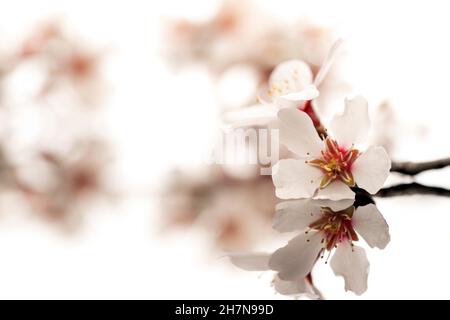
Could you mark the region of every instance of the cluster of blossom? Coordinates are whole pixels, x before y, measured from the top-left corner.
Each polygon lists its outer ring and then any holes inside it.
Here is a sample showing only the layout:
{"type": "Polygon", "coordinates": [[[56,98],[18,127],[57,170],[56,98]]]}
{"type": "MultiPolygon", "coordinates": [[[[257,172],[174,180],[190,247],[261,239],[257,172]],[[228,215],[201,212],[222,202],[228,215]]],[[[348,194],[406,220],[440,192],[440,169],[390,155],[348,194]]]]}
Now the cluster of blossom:
{"type": "Polygon", "coordinates": [[[100,98],[105,87],[101,72],[102,54],[74,36],[61,23],[52,20],[38,26],[12,49],[0,50],[0,115],[2,119],[2,128],[0,134],[1,163],[2,167],[1,184],[6,193],[18,194],[32,212],[53,221],[62,222],[64,226],[71,226],[80,220],[81,206],[85,205],[87,200],[99,195],[110,193],[103,180],[104,171],[109,160],[111,151],[106,140],[98,135],[95,124],[98,120],[97,108],[102,102],[100,98]]]}
{"type": "Polygon", "coordinates": [[[327,47],[331,40],[331,32],[304,19],[295,24],[283,23],[267,16],[255,4],[248,0],[241,1],[231,0],[224,0],[214,17],[206,21],[198,22],[180,19],[167,21],[166,29],[168,42],[165,51],[171,63],[178,66],[194,62],[200,62],[206,64],[212,72],[220,74],[233,65],[243,64],[250,65],[256,69],[264,79],[279,62],[299,56],[316,70],[327,51],[327,47]]]}
{"type": "Polygon", "coordinates": [[[301,199],[282,202],[277,205],[274,228],[282,232],[299,230],[304,232],[290,241],[287,245],[271,254],[232,255],[231,260],[237,265],[248,270],[272,270],[276,272],[274,285],[278,292],[286,294],[303,294],[313,297],[321,297],[312,282],[311,272],[317,260],[336,250],[330,263],[335,274],[345,277],[346,289],[361,294],[366,291],[369,264],[363,248],[353,245],[359,239],[358,234],[372,247],[384,248],[390,240],[387,224],[373,203],[363,206],[354,206],[355,191],[362,190],[370,194],[376,194],[383,185],[391,170],[391,161],[383,147],[366,145],[370,125],[367,100],[360,96],[345,99],[344,113],[333,116],[328,126],[322,122],[314,100],[320,93],[315,82],[326,74],[328,59],[314,80],[308,67],[302,60],[292,60],[282,63],[275,69],[270,78],[269,103],[254,107],[271,111],[264,110],[265,118],[255,117],[245,118],[245,124],[254,121],[274,121],[280,132],[280,142],[292,152],[293,157],[281,160],[272,167],[272,175],[276,196],[281,199],[301,199]]]}
{"type": "MultiPolygon", "coordinates": [[[[307,38],[288,32],[280,32],[279,25],[270,24],[254,27],[253,22],[242,19],[247,8],[228,1],[215,18],[205,24],[175,23],[173,29],[180,57],[204,61],[216,72],[221,73],[233,64],[250,64],[260,71],[260,85],[257,93],[258,103],[223,112],[223,122],[226,129],[245,128],[278,128],[282,159],[273,166],[271,178],[259,175],[259,171],[239,177],[228,172],[229,168],[216,165],[206,169],[208,173],[197,184],[193,178],[181,179],[182,173],[173,180],[173,186],[168,193],[171,205],[168,211],[172,222],[190,224],[195,221],[207,222],[206,227],[215,231],[222,249],[249,247],[248,241],[230,247],[231,239],[235,242],[250,238],[256,226],[260,228],[259,234],[270,235],[269,231],[263,231],[257,217],[270,221],[275,211],[274,229],[281,232],[296,231],[302,232],[282,248],[271,254],[231,254],[231,262],[246,270],[271,270],[276,272],[273,283],[279,293],[291,295],[306,295],[312,298],[322,298],[321,294],[312,281],[312,270],[317,261],[336,250],[330,263],[335,274],[345,277],[346,289],[361,295],[367,288],[369,264],[363,248],[354,244],[361,236],[372,247],[383,249],[390,240],[388,225],[373,203],[355,202],[355,193],[375,194],[382,187],[390,172],[391,162],[387,152],[382,146],[370,146],[367,141],[381,141],[383,145],[391,146],[391,138],[386,129],[376,131],[383,134],[369,138],[369,113],[367,101],[361,96],[346,98],[343,112],[332,116],[323,98],[332,91],[323,81],[330,79],[330,71],[341,45],[341,41],[337,41],[326,54],[323,34],[304,32],[312,37],[307,38]],[[310,51],[314,57],[306,55],[299,48],[313,48],[322,42],[322,48],[310,51]],[[253,50],[264,43],[277,50],[253,50]],[[270,199],[267,207],[261,208],[259,199],[270,199]],[[275,206],[275,196],[285,201],[275,206]],[[228,241],[224,241],[223,234],[229,235],[228,241]],[[277,51],[277,56],[265,57],[277,51]],[[273,188],[265,187],[273,181],[273,188]],[[267,37],[273,31],[274,37],[267,37]]],[[[376,115],[391,115],[392,111],[388,103],[383,103],[376,115]]],[[[374,119],[377,125],[382,116],[374,119]]]]}
{"type": "Polygon", "coordinates": [[[249,177],[238,177],[232,174],[221,165],[212,165],[204,167],[192,174],[182,171],[174,172],[163,200],[163,209],[165,221],[168,227],[188,227],[194,224],[199,224],[214,235],[217,245],[223,250],[242,250],[263,239],[272,232],[271,221],[276,201],[273,184],[269,176],[253,174],[249,177]]]}

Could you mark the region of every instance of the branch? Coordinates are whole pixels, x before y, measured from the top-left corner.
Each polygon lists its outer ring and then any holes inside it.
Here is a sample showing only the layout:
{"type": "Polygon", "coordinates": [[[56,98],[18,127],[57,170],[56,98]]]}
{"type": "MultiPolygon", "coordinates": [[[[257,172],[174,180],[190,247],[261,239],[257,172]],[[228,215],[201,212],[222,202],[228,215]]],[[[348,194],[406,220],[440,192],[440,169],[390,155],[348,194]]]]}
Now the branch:
{"type": "Polygon", "coordinates": [[[358,187],[354,187],[352,188],[351,188],[354,193],[355,191],[355,200],[354,205],[355,207],[364,206],[371,203],[374,204],[375,204],[375,202],[372,195],[365,190],[358,187]]]}
{"type": "Polygon", "coordinates": [[[434,195],[439,196],[450,197],[450,190],[443,188],[439,187],[427,186],[413,182],[415,183],[401,184],[381,189],[375,196],[378,197],[392,197],[399,196],[414,195],[418,194],[423,195],[434,195]]]}
{"type": "Polygon", "coordinates": [[[450,165],[450,158],[445,158],[436,160],[424,162],[392,162],[391,172],[396,172],[408,175],[415,175],[427,170],[438,169],[443,168],[450,165]]]}

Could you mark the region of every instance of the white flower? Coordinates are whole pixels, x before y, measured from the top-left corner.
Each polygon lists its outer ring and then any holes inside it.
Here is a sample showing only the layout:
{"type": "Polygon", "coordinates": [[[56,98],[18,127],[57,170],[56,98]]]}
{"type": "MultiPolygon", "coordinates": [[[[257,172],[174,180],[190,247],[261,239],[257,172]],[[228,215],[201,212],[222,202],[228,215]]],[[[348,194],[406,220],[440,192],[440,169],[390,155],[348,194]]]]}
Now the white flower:
{"type": "Polygon", "coordinates": [[[322,140],[319,136],[310,117],[303,112],[289,108],[280,110],[278,114],[280,129],[280,141],[300,158],[280,160],[272,169],[272,176],[278,198],[284,199],[307,198],[315,197],[336,200],[354,198],[354,192],[349,188],[356,186],[374,194],[382,187],[389,173],[391,162],[384,148],[371,146],[365,151],[356,148],[367,139],[369,128],[369,121],[367,101],[361,95],[351,99],[346,99],[344,113],[333,118],[329,127],[328,136],[322,140]]]}
{"type": "Polygon", "coordinates": [[[312,118],[316,125],[319,125],[317,116],[312,105],[304,102],[313,100],[319,96],[319,92],[317,88],[322,82],[330,68],[334,60],[337,50],[343,41],[338,40],[331,49],[320,70],[315,77],[308,64],[301,60],[295,59],[283,62],[274,68],[269,78],[268,89],[266,100],[259,97],[259,104],[247,107],[236,111],[229,112],[224,115],[224,121],[228,126],[235,127],[258,125],[266,125],[276,119],[278,110],[285,108],[290,108],[299,109],[306,112],[312,118]]]}
{"type": "Polygon", "coordinates": [[[305,278],[311,273],[313,267],[319,258],[323,258],[328,253],[327,262],[333,250],[336,250],[329,263],[335,274],[344,278],[346,291],[350,290],[359,295],[367,290],[367,281],[369,269],[369,264],[364,249],[352,243],[358,240],[358,234],[367,242],[369,246],[384,249],[390,240],[389,228],[383,217],[374,204],[370,204],[358,207],[348,206],[348,200],[343,200],[336,202],[324,202],[320,200],[301,199],[282,202],[277,207],[277,213],[274,220],[274,228],[281,232],[288,232],[298,230],[307,230],[294,238],[284,247],[279,249],[272,254],[268,263],[269,268],[278,272],[279,279],[285,281],[294,281],[305,278]]]}

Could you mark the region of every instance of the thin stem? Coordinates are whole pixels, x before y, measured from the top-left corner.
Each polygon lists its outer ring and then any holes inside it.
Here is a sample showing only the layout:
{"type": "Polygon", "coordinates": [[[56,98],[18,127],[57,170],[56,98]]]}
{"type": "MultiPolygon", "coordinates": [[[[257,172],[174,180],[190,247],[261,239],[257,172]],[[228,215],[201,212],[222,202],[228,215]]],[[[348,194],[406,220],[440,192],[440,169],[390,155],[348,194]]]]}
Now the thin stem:
{"type": "Polygon", "coordinates": [[[391,172],[396,172],[408,175],[415,175],[427,170],[438,169],[443,168],[450,165],[450,157],[431,161],[423,162],[392,162],[391,172]]]}

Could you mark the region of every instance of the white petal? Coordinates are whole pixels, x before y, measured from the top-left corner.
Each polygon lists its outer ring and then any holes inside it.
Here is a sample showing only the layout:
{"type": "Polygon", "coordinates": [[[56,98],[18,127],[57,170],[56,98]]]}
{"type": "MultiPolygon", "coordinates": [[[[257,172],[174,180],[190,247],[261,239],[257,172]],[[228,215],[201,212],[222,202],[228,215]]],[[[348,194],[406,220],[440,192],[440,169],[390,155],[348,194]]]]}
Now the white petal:
{"type": "Polygon", "coordinates": [[[307,234],[303,233],[291,240],[285,247],[281,248],[274,252],[269,261],[269,268],[278,272],[278,276],[283,280],[294,280],[306,277],[311,271],[315,263],[322,248],[321,240],[322,240],[321,234],[315,231],[312,231],[307,234]]]}
{"type": "Polygon", "coordinates": [[[364,189],[374,195],[382,187],[388,176],[391,166],[390,158],[383,147],[375,147],[371,146],[357,158],[352,167],[352,173],[356,183],[360,188],[364,189]]]}
{"type": "Polygon", "coordinates": [[[326,187],[323,189],[319,189],[319,190],[316,196],[317,199],[342,200],[343,199],[354,199],[355,195],[355,193],[350,189],[351,188],[341,181],[337,180],[335,180],[335,181],[331,183],[326,187]]]}
{"type": "Polygon", "coordinates": [[[283,99],[291,101],[307,101],[312,100],[318,97],[319,96],[319,92],[315,86],[311,85],[309,85],[302,90],[300,91],[289,93],[285,95],[281,95],[279,99],[283,99]]]}
{"type": "Polygon", "coordinates": [[[345,291],[349,290],[359,295],[363,294],[367,289],[367,282],[369,270],[369,263],[367,259],[366,254],[363,248],[356,246],[351,246],[348,242],[340,243],[330,263],[335,275],[344,277],[345,283],[345,291]]]}
{"type": "Polygon", "coordinates": [[[320,169],[314,167],[306,163],[305,160],[289,159],[283,159],[273,166],[272,171],[272,176],[273,182],[276,188],[276,196],[281,199],[285,199],[308,198],[312,197],[319,186],[322,175],[323,175],[320,169]]]}
{"type": "Polygon", "coordinates": [[[228,255],[232,263],[236,266],[242,269],[249,271],[264,271],[269,270],[268,262],[271,255],[264,253],[233,253],[228,255]]]}
{"type": "Polygon", "coordinates": [[[321,207],[327,207],[331,209],[332,211],[337,212],[348,208],[354,204],[354,199],[350,199],[334,200],[328,200],[322,199],[324,200],[316,200],[321,207]]]}
{"type": "Polygon", "coordinates": [[[341,146],[348,147],[354,144],[362,143],[366,141],[369,133],[370,123],[368,112],[368,105],[366,100],[361,96],[357,96],[353,98],[345,100],[345,109],[343,115],[337,115],[331,120],[330,126],[333,136],[341,146]]]}
{"type": "Polygon", "coordinates": [[[279,96],[294,92],[298,92],[303,90],[307,86],[312,84],[313,80],[313,74],[309,66],[304,62],[300,60],[288,60],[278,65],[273,71],[270,76],[269,81],[269,86],[272,91],[272,96],[279,96]]]}
{"type": "Polygon", "coordinates": [[[293,152],[302,157],[319,157],[324,146],[323,142],[320,138],[309,116],[305,113],[294,108],[287,108],[279,111],[278,114],[280,129],[280,141],[293,152]]]}
{"type": "Polygon", "coordinates": [[[279,293],[283,295],[293,295],[297,296],[304,295],[311,299],[319,299],[320,297],[315,291],[313,287],[309,284],[305,278],[301,278],[297,280],[289,281],[282,280],[277,276],[274,277],[273,283],[275,290],[279,293]]]}
{"type": "Polygon", "coordinates": [[[321,67],[314,80],[314,84],[318,87],[326,76],[334,61],[341,46],[343,42],[343,40],[342,39],[338,39],[333,45],[330,50],[324,62],[323,62],[321,67]]]}
{"type": "Polygon", "coordinates": [[[358,233],[363,237],[370,247],[377,247],[383,249],[386,247],[390,240],[389,227],[384,218],[377,208],[374,204],[369,204],[362,207],[358,207],[353,216],[352,221],[353,226],[358,233]]]}
{"type": "Polygon", "coordinates": [[[277,119],[277,113],[279,109],[273,104],[258,104],[251,106],[247,107],[236,110],[229,111],[223,114],[222,118],[225,128],[233,128],[249,126],[266,125],[270,122],[277,119]]]}
{"type": "Polygon", "coordinates": [[[305,230],[312,223],[321,218],[322,214],[322,210],[319,201],[308,199],[302,199],[300,200],[292,200],[279,203],[276,207],[276,213],[274,217],[273,228],[280,232],[289,232],[297,230],[305,230]]]}
{"type": "Polygon", "coordinates": [[[295,100],[284,99],[281,97],[275,97],[272,99],[272,103],[276,106],[278,110],[287,108],[291,108],[296,109],[303,104],[302,103],[302,102],[295,100]]]}

